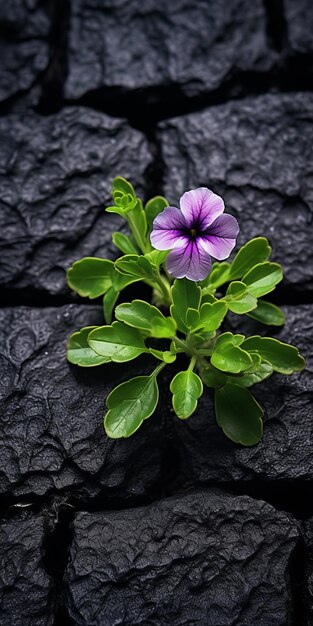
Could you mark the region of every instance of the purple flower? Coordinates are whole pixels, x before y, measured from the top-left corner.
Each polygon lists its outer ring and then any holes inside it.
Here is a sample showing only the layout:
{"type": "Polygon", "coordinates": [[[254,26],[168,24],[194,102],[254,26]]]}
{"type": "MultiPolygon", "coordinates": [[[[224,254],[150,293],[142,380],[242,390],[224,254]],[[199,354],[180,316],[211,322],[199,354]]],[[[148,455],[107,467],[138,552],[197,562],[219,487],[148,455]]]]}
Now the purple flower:
{"type": "Polygon", "coordinates": [[[211,256],[218,260],[225,260],[234,248],[239,230],[238,222],[234,217],[228,214],[223,214],[224,208],[224,203],[221,197],[205,187],[201,187],[184,193],[180,200],[180,209],[173,207],[166,207],[154,220],[150,239],[153,247],[159,250],[171,250],[167,258],[167,269],[170,274],[177,278],[185,277],[192,281],[199,281],[204,279],[208,274],[211,268],[211,256]]]}

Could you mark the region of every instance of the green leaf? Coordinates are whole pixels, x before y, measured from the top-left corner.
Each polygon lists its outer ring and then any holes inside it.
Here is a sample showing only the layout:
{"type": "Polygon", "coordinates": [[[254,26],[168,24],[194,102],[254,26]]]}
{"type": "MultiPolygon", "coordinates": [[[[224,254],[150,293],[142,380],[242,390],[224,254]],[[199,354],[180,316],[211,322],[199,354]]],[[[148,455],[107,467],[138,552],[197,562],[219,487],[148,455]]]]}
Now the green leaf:
{"type": "Polygon", "coordinates": [[[206,363],[200,366],[200,375],[202,380],[205,385],[211,388],[220,387],[226,384],[227,380],[227,374],[222,373],[221,371],[215,368],[210,363],[206,363]]]}
{"type": "Polygon", "coordinates": [[[256,371],[251,373],[246,373],[242,376],[236,379],[236,384],[245,387],[249,387],[253,385],[261,382],[273,374],[273,369],[271,365],[267,363],[261,363],[256,371]]]}
{"type": "Polygon", "coordinates": [[[91,332],[88,337],[88,344],[96,353],[102,356],[110,357],[113,362],[122,362],[129,361],[137,357],[141,354],[148,351],[145,345],[142,337],[139,331],[126,325],[118,321],[109,326],[100,327],[91,332]]]}
{"type": "Polygon", "coordinates": [[[257,304],[257,300],[254,296],[249,293],[245,284],[239,281],[232,281],[228,287],[225,298],[223,300],[227,302],[227,305],[230,311],[239,314],[243,314],[248,312],[256,308],[257,304]]]}
{"type": "Polygon", "coordinates": [[[67,346],[67,358],[70,363],[83,367],[92,367],[112,361],[109,357],[100,356],[95,352],[91,348],[88,344],[87,340],[89,333],[97,327],[93,326],[86,327],[75,333],[70,336],[67,346]]]}
{"type": "Polygon", "coordinates": [[[198,402],[198,400],[201,396],[203,392],[203,385],[199,376],[193,371],[188,369],[188,370],[180,372],[174,377],[170,385],[170,389],[173,395],[172,402],[175,413],[181,419],[187,419],[196,409],[198,402]]]}
{"type": "Polygon", "coordinates": [[[208,303],[204,303],[201,307],[200,312],[200,321],[204,326],[205,332],[213,332],[219,328],[227,312],[227,306],[225,302],[218,301],[212,304],[208,303]]]}
{"type": "Polygon", "coordinates": [[[129,254],[133,254],[137,255],[139,251],[137,247],[134,245],[129,236],[126,235],[120,232],[114,232],[112,236],[112,240],[115,246],[126,255],[129,254]]]}
{"type": "Polygon", "coordinates": [[[136,195],[133,187],[131,183],[124,178],[120,176],[116,177],[115,177],[112,183],[112,195],[117,192],[119,192],[124,195],[130,195],[134,198],[136,198],[136,195]]]}
{"type": "Polygon", "coordinates": [[[118,291],[113,287],[111,287],[104,296],[103,299],[103,312],[105,321],[107,324],[111,324],[113,311],[115,305],[119,295],[119,291],[118,291]]]}
{"type": "Polygon", "coordinates": [[[155,371],[151,376],[140,376],[127,381],[116,387],[109,395],[106,402],[108,410],[104,418],[104,425],[106,433],[110,438],[126,438],[132,435],[141,425],[143,421],[152,415],[158,403],[159,394],[155,371]]]}
{"type": "Polygon", "coordinates": [[[217,262],[213,263],[211,271],[205,280],[201,281],[201,286],[207,289],[211,289],[214,291],[219,287],[229,281],[229,277],[231,265],[225,261],[223,262],[217,262]]]}
{"type": "Polygon", "coordinates": [[[152,355],[156,358],[168,364],[173,363],[176,359],[176,354],[175,354],[171,351],[162,351],[151,348],[149,350],[152,355]]]}
{"type": "Polygon", "coordinates": [[[257,335],[246,339],[242,344],[242,349],[249,351],[257,351],[265,362],[272,364],[271,365],[274,371],[287,375],[291,374],[295,371],[301,371],[305,366],[305,362],[303,358],[296,347],[290,345],[273,338],[263,337],[257,335]]]}
{"type": "Polygon", "coordinates": [[[258,304],[256,308],[252,311],[247,314],[250,317],[262,323],[269,325],[280,326],[285,323],[285,316],[282,310],[277,306],[271,303],[264,300],[258,300],[258,304]]]}
{"type": "Polygon", "coordinates": [[[231,265],[229,279],[232,280],[240,279],[257,264],[267,261],[271,253],[271,247],[270,247],[267,239],[263,237],[257,237],[246,243],[237,253],[231,265]]]}
{"type": "Polygon", "coordinates": [[[244,339],[242,335],[233,335],[230,333],[225,333],[219,336],[215,344],[213,353],[211,357],[211,362],[214,367],[224,372],[239,373],[248,369],[252,366],[253,361],[250,355],[238,345],[244,339]]]}
{"type": "Polygon", "coordinates": [[[217,301],[212,304],[208,303],[204,303],[201,307],[200,311],[188,307],[186,317],[187,325],[192,332],[196,332],[200,329],[202,329],[206,332],[213,332],[219,328],[227,312],[227,306],[225,302],[217,301]]]}
{"type": "Polygon", "coordinates": [[[129,274],[125,274],[121,273],[118,269],[114,267],[114,271],[112,277],[112,281],[114,289],[119,292],[131,284],[140,280],[142,280],[140,278],[129,274]]]}
{"type": "Polygon", "coordinates": [[[171,289],[172,293],[173,304],[171,307],[171,314],[177,324],[178,329],[185,333],[188,333],[187,318],[187,309],[190,308],[198,309],[200,304],[201,294],[201,288],[196,283],[184,278],[175,280],[171,289]]]}
{"type": "Polygon", "coordinates": [[[127,218],[132,231],[137,242],[141,247],[143,252],[145,251],[145,246],[142,246],[139,244],[144,242],[146,236],[147,230],[147,224],[146,215],[143,208],[141,200],[137,198],[137,203],[132,209],[128,211],[127,218]]]}
{"type": "Polygon", "coordinates": [[[168,255],[169,251],[163,251],[165,250],[160,251],[156,250],[152,250],[152,251],[144,255],[144,258],[148,259],[150,263],[156,267],[159,267],[164,261],[168,255]]]}
{"type": "Polygon", "coordinates": [[[148,229],[151,230],[153,222],[155,218],[159,213],[163,211],[165,207],[169,206],[169,204],[165,198],[161,196],[156,196],[149,200],[145,206],[145,211],[148,225],[148,229]]]}
{"type": "Polygon", "coordinates": [[[176,325],[173,319],[169,318],[165,318],[159,309],[142,300],[135,300],[129,303],[123,303],[116,308],[115,314],[118,320],[119,320],[130,326],[143,330],[158,338],[167,337],[172,337],[176,331],[176,325]]]}
{"type": "Polygon", "coordinates": [[[226,436],[234,442],[246,446],[251,446],[257,444],[261,440],[263,429],[262,419],[264,411],[249,391],[250,390],[233,383],[227,383],[223,388],[215,390],[215,407],[217,423],[222,429],[226,436]]]}
{"type": "Polygon", "coordinates": [[[250,294],[257,298],[266,294],[274,290],[277,283],[281,281],[283,277],[282,267],[276,263],[265,262],[259,264],[254,267],[243,277],[242,281],[247,287],[250,294]]]}
{"type": "Polygon", "coordinates": [[[92,299],[104,294],[112,285],[112,274],[114,270],[114,265],[112,261],[106,259],[91,257],[86,257],[75,262],[67,272],[67,282],[71,289],[72,289],[80,295],[92,299]]]}
{"type": "Polygon", "coordinates": [[[213,294],[207,293],[206,294],[204,290],[202,290],[202,295],[201,302],[202,304],[207,303],[213,304],[213,303],[218,301],[218,300],[213,294]]]}
{"type": "Polygon", "coordinates": [[[163,318],[162,313],[157,308],[142,300],[135,300],[131,302],[120,304],[116,309],[115,314],[117,319],[130,326],[149,332],[151,331],[152,323],[153,320],[159,318],[163,318]]]}
{"type": "Polygon", "coordinates": [[[119,259],[115,262],[115,266],[120,272],[128,274],[143,279],[153,279],[155,275],[155,271],[152,264],[148,259],[141,255],[125,255],[119,259]]]}
{"type": "Polygon", "coordinates": [[[170,317],[162,318],[158,317],[153,319],[151,329],[151,335],[156,338],[172,338],[176,333],[176,324],[174,319],[170,317]]]}
{"type": "Polygon", "coordinates": [[[215,345],[215,347],[219,347],[225,346],[231,344],[236,346],[240,346],[243,342],[245,338],[245,336],[241,334],[235,334],[235,335],[229,331],[222,333],[217,339],[215,345]]]}

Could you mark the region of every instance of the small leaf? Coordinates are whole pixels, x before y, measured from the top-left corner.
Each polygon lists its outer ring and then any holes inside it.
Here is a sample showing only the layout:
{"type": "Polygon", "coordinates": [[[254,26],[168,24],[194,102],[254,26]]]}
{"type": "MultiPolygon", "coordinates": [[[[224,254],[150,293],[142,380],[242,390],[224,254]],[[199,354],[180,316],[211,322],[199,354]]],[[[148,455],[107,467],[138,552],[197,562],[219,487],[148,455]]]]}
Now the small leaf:
{"type": "Polygon", "coordinates": [[[295,371],[301,371],[305,366],[305,362],[303,358],[296,347],[290,345],[273,338],[257,336],[246,338],[241,347],[245,350],[249,351],[257,351],[265,362],[270,363],[274,371],[287,375],[291,374],[295,371]]]}
{"type": "Polygon", "coordinates": [[[156,338],[171,338],[175,335],[176,331],[176,324],[174,319],[170,317],[154,318],[152,321],[151,331],[151,335],[156,338]]]}
{"type": "Polygon", "coordinates": [[[248,292],[253,296],[257,298],[273,291],[275,287],[283,278],[283,274],[281,266],[276,263],[265,262],[259,264],[254,267],[243,277],[242,281],[247,287],[248,292]]]}
{"type": "Polygon", "coordinates": [[[249,293],[245,284],[239,281],[232,281],[228,287],[225,298],[223,300],[227,302],[227,305],[230,311],[239,314],[243,314],[248,312],[256,308],[257,304],[257,300],[254,296],[249,293]]]}
{"type": "Polygon", "coordinates": [[[123,273],[130,274],[133,276],[144,279],[153,279],[155,275],[154,271],[153,266],[149,260],[143,256],[139,255],[125,255],[119,259],[115,262],[115,266],[119,271],[123,273]]]}
{"type": "Polygon", "coordinates": [[[212,304],[208,303],[204,303],[201,307],[200,312],[200,321],[204,326],[205,332],[213,332],[219,328],[227,312],[227,307],[226,302],[218,301],[212,304]]]}
{"type": "Polygon", "coordinates": [[[116,308],[115,314],[117,319],[132,327],[138,328],[149,333],[158,338],[165,337],[172,337],[176,331],[176,326],[174,320],[170,318],[165,318],[159,309],[142,300],[135,300],[130,303],[123,303],[116,308]]]}
{"type": "Polygon", "coordinates": [[[250,317],[262,323],[269,325],[280,326],[285,323],[285,316],[282,310],[277,306],[271,303],[264,300],[258,300],[258,304],[256,308],[252,311],[247,314],[250,317]]]}
{"type": "Polygon", "coordinates": [[[229,279],[232,280],[240,279],[257,264],[267,261],[271,253],[271,247],[270,247],[267,239],[263,237],[257,237],[246,243],[237,253],[231,265],[229,279]]]}
{"type": "Polygon", "coordinates": [[[273,369],[271,365],[267,363],[261,363],[259,367],[256,371],[251,373],[247,372],[242,376],[236,379],[236,384],[245,387],[249,387],[253,385],[261,382],[273,374],[273,369]]]}
{"type": "Polygon", "coordinates": [[[104,418],[104,425],[106,433],[110,438],[126,438],[132,435],[141,425],[143,421],[152,415],[157,405],[159,397],[158,387],[155,373],[149,376],[140,376],[127,381],[119,385],[109,394],[106,404],[109,409],[104,418]]]}
{"type": "Polygon", "coordinates": [[[201,288],[195,283],[184,278],[182,279],[176,279],[171,289],[172,293],[173,304],[171,307],[171,314],[177,324],[178,329],[185,333],[188,333],[187,318],[187,309],[190,308],[198,309],[199,307],[201,296],[201,288]]]}
{"type": "Polygon", "coordinates": [[[116,309],[115,314],[117,319],[128,325],[145,331],[150,332],[153,319],[157,318],[158,316],[163,317],[162,313],[157,308],[142,300],[134,300],[133,302],[120,304],[116,309]]]}
{"type": "Polygon", "coordinates": [[[263,429],[262,419],[264,411],[249,391],[250,390],[233,383],[227,383],[223,388],[215,390],[215,407],[217,423],[222,429],[226,436],[234,442],[246,446],[251,446],[257,444],[261,440],[263,429]]]}
{"type": "Polygon", "coordinates": [[[219,301],[214,295],[209,293],[205,293],[203,289],[202,294],[201,302],[202,304],[209,303],[211,304],[219,301]]]}
{"type": "Polygon", "coordinates": [[[141,200],[137,198],[137,202],[133,208],[128,212],[127,216],[130,226],[135,238],[138,243],[144,240],[147,232],[147,224],[146,215],[143,208],[141,200]]]}
{"type": "Polygon", "coordinates": [[[109,357],[100,356],[92,350],[87,341],[89,333],[97,327],[93,326],[86,327],[75,333],[70,336],[67,347],[67,358],[70,363],[83,367],[92,367],[112,361],[109,357]]]}
{"type": "Polygon", "coordinates": [[[228,282],[231,267],[230,263],[225,261],[223,262],[217,262],[213,263],[212,268],[207,278],[201,281],[201,286],[207,289],[211,289],[214,291],[219,287],[227,282],[228,282]]]}
{"type": "Polygon", "coordinates": [[[214,351],[211,357],[211,361],[213,366],[220,370],[224,372],[237,373],[247,370],[251,366],[252,362],[250,355],[239,347],[230,345],[227,347],[223,348],[219,351],[214,351]]]}
{"type": "Polygon", "coordinates": [[[216,339],[215,347],[221,347],[230,344],[237,346],[240,346],[243,342],[245,338],[245,336],[241,334],[235,334],[235,335],[229,331],[227,331],[218,336],[217,341],[216,339]]]}
{"type": "Polygon", "coordinates": [[[119,291],[118,291],[113,287],[111,287],[104,296],[103,299],[103,311],[104,317],[106,324],[111,324],[113,311],[115,305],[119,295],[119,291]]]}
{"type": "Polygon", "coordinates": [[[213,367],[211,363],[207,363],[200,367],[200,375],[202,380],[205,385],[211,388],[220,387],[226,384],[227,380],[227,375],[223,373],[219,370],[213,367]]]}
{"type": "Polygon", "coordinates": [[[75,262],[67,272],[67,281],[71,289],[72,289],[80,295],[92,299],[104,294],[112,285],[112,274],[114,270],[114,265],[112,261],[106,259],[91,257],[87,257],[75,262]]]}
{"type": "Polygon", "coordinates": [[[163,251],[156,250],[152,250],[152,251],[144,255],[144,258],[148,259],[150,263],[156,267],[159,267],[164,261],[168,255],[169,251],[165,250],[167,251],[161,250],[163,251]]]}
{"type": "Polygon", "coordinates": [[[151,230],[153,222],[155,218],[159,213],[163,211],[165,207],[169,206],[169,204],[165,198],[161,196],[156,196],[149,200],[145,206],[145,211],[147,219],[148,229],[151,230]]]}
{"type": "Polygon", "coordinates": [[[114,232],[112,236],[112,240],[115,246],[122,252],[126,255],[129,254],[133,254],[137,255],[139,252],[138,248],[137,248],[131,240],[130,237],[120,232],[114,232]]]}
{"type": "Polygon", "coordinates": [[[113,362],[122,362],[129,361],[137,357],[141,354],[148,351],[145,345],[142,337],[139,331],[126,325],[118,321],[109,326],[100,327],[91,332],[88,337],[88,344],[96,353],[102,356],[110,357],[113,362]]]}
{"type": "Polygon", "coordinates": [[[135,282],[137,282],[142,279],[138,277],[128,274],[124,274],[119,271],[115,266],[114,269],[112,276],[112,283],[115,290],[119,292],[121,291],[126,287],[135,282]]]}
{"type": "Polygon", "coordinates": [[[197,329],[201,327],[200,318],[200,314],[199,310],[191,308],[187,308],[186,319],[186,324],[189,329],[197,329]]]}
{"type": "MultiPolygon", "coordinates": [[[[112,213],[117,214],[126,219],[126,215],[127,211],[123,208],[119,207],[115,205],[113,205],[105,208],[105,211],[109,213],[112,213]]],[[[134,199],[133,203],[134,205],[136,201],[134,199]]],[[[132,205],[130,205],[130,208],[132,208],[132,205]]]]}
{"type": "Polygon", "coordinates": [[[238,345],[243,342],[244,337],[241,335],[233,335],[230,333],[225,333],[219,336],[215,344],[213,353],[211,357],[211,362],[214,367],[224,372],[239,373],[248,369],[252,366],[253,360],[249,354],[238,345]]]}
{"type": "Polygon", "coordinates": [[[176,354],[175,354],[171,351],[162,351],[151,348],[149,350],[152,355],[156,358],[164,362],[169,364],[174,362],[176,359],[176,354]]]}
{"type": "Polygon", "coordinates": [[[112,195],[117,192],[119,192],[125,195],[130,194],[133,198],[137,198],[133,187],[131,183],[124,178],[120,176],[116,177],[115,177],[112,183],[112,195]]]}
{"type": "Polygon", "coordinates": [[[175,413],[181,419],[187,419],[196,409],[198,402],[198,400],[201,396],[203,392],[203,385],[199,376],[191,370],[187,370],[178,373],[173,379],[170,386],[170,389],[173,395],[172,402],[175,413]]]}

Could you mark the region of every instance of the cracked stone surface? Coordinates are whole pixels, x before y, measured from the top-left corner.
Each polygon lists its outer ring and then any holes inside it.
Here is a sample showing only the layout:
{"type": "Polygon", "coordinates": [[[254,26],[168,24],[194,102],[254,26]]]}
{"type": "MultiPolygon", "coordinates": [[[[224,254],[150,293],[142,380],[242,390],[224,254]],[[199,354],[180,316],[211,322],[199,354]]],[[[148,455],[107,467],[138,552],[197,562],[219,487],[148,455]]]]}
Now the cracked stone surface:
{"type": "MultiPolygon", "coordinates": [[[[187,480],[194,482],[244,480],[313,479],[313,464],[311,450],[313,419],[313,388],[312,383],[313,367],[312,352],[309,348],[313,339],[313,305],[303,305],[296,307],[283,307],[286,314],[286,325],[280,330],[273,331],[277,338],[297,346],[306,359],[307,366],[304,371],[287,377],[276,374],[266,381],[250,389],[265,410],[263,440],[256,446],[245,448],[229,441],[216,424],[213,402],[213,393],[207,389],[201,400],[196,414],[183,422],[172,415],[175,424],[173,436],[178,448],[181,468],[187,480]]],[[[241,322],[240,326],[233,326],[231,330],[250,334],[260,333],[261,325],[241,322]]],[[[263,334],[271,335],[268,329],[263,326],[263,334]]]]}
{"type": "Polygon", "coordinates": [[[313,41],[312,37],[313,23],[313,18],[312,3],[308,0],[284,0],[284,6],[287,29],[287,36],[288,42],[293,53],[313,53],[313,41]]]}
{"type": "Polygon", "coordinates": [[[184,190],[204,185],[223,195],[228,212],[237,216],[241,230],[237,241],[238,247],[254,236],[262,235],[268,237],[273,247],[273,259],[283,264],[286,284],[299,291],[308,290],[313,291],[312,214],[313,200],[313,178],[311,165],[313,156],[313,95],[307,93],[287,95],[268,95],[229,103],[165,122],[160,125],[160,135],[165,166],[165,195],[170,203],[176,205],[184,190]]]}
{"type": "Polygon", "coordinates": [[[0,623],[4,626],[50,626],[54,624],[53,608],[51,604],[51,593],[52,581],[44,569],[42,561],[42,549],[44,533],[44,516],[24,513],[18,517],[0,521],[0,548],[1,554],[0,577],[0,623]]]}
{"type": "Polygon", "coordinates": [[[114,512],[77,513],[74,523],[74,535],[67,572],[69,614],[78,626],[123,624],[132,625],[142,624],[179,626],[186,624],[217,626],[252,626],[286,626],[290,617],[290,595],[288,562],[298,535],[297,525],[283,513],[277,511],[262,501],[256,501],[248,497],[234,497],[214,491],[199,491],[162,500],[150,506],[114,512]]]}
{"type": "Polygon", "coordinates": [[[47,117],[29,113],[25,116],[15,115],[0,118],[0,283],[11,289],[34,288],[50,294],[70,294],[65,282],[65,270],[76,260],[84,256],[112,256],[111,233],[121,228],[122,219],[113,214],[105,213],[104,207],[111,204],[111,183],[116,174],[131,179],[138,193],[142,193],[143,175],[151,160],[146,141],[141,133],[130,128],[125,122],[88,109],[72,107],[63,109],[60,113],[47,117]]]}
{"type": "Polygon", "coordinates": [[[236,73],[248,71],[266,71],[274,65],[274,53],[267,47],[266,34],[266,18],[263,3],[259,0],[237,0],[230,2],[226,0],[198,0],[191,5],[187,0],[161,0],[157,6],[153,0],[143,2],[132,0],[128,2],[109,0],[78,0],[73,4],[70,22],[69,47],[69,70],[65,88],[65,98],[78,98],[92,91],[115,87],[134,89],[169,85],[180,88],[185,95],[192,96],[218,88],[236,73]]]}
{"type": "Polygon", "coordinates": [[[1,415],[0,462],[0,494],[23,495],[69,492],[83,498],[96,495],[102,490],[107,497],[122,497],[126,500],[132,497],[141,496],[158,480],[166,452],[163,407],[161,403],[155,415],[146,421],[135,436],[128,440],[113,441],[105,436],[102,423],[105,410],[105,399],[111,389],[131,376],[139,375],[153,368],[153,361],[138,360],[131,364],[84,369],[69,365],[66,360],[66,341],[71,333],[86,325],[98,325],[102,324],[101,307],[70,305],[58,308],[33,309],[25,307],[0,309],[0,355],[2,375],[0,379],[1,415]]]}
{"type": "Polygon", "coordinates": [[[304,528],[304,536],[306,555],[306,562],[304,580],[303,598],[306,611],[306,615],[307,621],[305,621],[305,626],[311,626],[313,622],[313,517],[305,523],[304,528]]]}
{"type": "Polygon", "coordinates": [[[50,21],[42,3],[38,0],[14,0],[14,2],[2,2],[0,10],[0,55],[1,59],[0,78],[0,103],[21,92],[29,89],[47,67],[49,58],[49,50],[48,39],[50,27],[50,21]]]}

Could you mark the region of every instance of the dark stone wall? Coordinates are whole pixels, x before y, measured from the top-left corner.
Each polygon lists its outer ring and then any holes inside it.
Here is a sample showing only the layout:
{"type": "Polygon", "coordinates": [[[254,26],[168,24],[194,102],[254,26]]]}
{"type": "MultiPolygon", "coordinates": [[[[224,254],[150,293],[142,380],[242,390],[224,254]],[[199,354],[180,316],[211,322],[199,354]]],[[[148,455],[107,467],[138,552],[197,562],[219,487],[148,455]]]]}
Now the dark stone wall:
{"type": "MultiPolygon", "coordinates": [[[[0,626],[183,626],[313,626],[313,429],[312,388],[313,302],[313,4],[309,0],[17,0],[0,0],[0,503],[0,626]],[[65,270],[81,256],[115,256],[110,234],[124,226],[118,216],[105,213],[113,177],[119,174],[130,179],[143,198],[162,193],[174,204],[184,190],[203,184],[224,196],[228,211],[238,218],[241,229],[239,244],[258,234],[270,238],[274,259],[284,265],[286,279],[273,295],[288,317],[284,327],[269,332],[297,346],[307,359],[307,369],[291,377],[273,376],[255,391],[265,408],[263,442],[247,450],[227,440],[215,424],[211,394],[206,392],[195,415],[184,423],[173,417],[166,369],[160,378],[162,399],[154,416],[130,440],[114,441],[105,438],[101,424],[107,392],[129,374],[129,365],[80,370],[65,360],[66,337],[81,326],[102,323],[101,303],[80,300],[66,287],[65,270]]],[[[228,327],[246,332],[265,332],[255,322],[230,318],[228,327]]],[[[147,357],[131,364],[132,375],[148,371],[152,364],[147,357]]]]}

